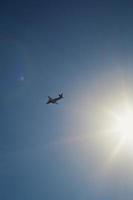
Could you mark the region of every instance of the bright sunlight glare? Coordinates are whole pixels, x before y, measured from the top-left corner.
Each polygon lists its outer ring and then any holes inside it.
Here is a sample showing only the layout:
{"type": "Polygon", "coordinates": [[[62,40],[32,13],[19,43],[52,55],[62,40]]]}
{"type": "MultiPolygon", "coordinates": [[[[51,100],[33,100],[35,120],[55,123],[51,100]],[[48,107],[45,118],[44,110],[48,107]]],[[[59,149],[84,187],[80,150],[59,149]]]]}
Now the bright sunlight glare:
{"type": "Polygon", "coordinates": [[[123,140],[123,144],[127,146],[133,146],[132,144],[133,140],[133,108],[131,106],[127,105],[125,106],[124,106],[119,110],[115,111],[111,111],[112,120],[113,120],[111,131],[116,134],[118,135],[120,140],[123,140]]]}

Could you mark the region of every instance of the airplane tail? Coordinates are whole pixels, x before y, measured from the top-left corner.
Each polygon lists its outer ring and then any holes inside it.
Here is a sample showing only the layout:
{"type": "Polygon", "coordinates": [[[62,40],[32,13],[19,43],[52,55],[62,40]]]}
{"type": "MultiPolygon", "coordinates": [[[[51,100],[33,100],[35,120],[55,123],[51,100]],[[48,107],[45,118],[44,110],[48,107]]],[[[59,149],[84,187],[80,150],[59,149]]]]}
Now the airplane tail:
{"type": "Polygon", "coordinates": [[[52,99],[49,95],[48,97],[48,101],[45,103],[48,104],[51,102],[52,99]]]}
{"type": "Polygon", "coordinates": [[[52,99],[49,95],[48,98],[50,101],[52,99]]]}

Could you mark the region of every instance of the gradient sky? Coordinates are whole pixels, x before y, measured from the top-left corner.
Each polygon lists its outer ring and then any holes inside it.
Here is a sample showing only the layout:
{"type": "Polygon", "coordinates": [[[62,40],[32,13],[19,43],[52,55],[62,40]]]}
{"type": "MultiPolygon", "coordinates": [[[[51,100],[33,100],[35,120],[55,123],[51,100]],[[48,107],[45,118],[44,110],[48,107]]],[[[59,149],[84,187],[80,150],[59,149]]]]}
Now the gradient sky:
{"type": "Polygon", "coordinates": [[[117,104],[123,102],[125,95],[132,103],[133,97],[133,6],[132,1],[84,0],[65,0],[13,0],[9,1],[0,1],[0,87],[1,91],[0,110],[0,200],[45,200],[117,200],[133,200],[133,151],[129,153],[123,150],[113,161],[109,162],[110,158],[115,147],[116,141],[112,136],[102,135],[101,131],[106,127],[105,122],[106,116],[102,108],[117,104]],[[59,105],[46,105],[47,95],[56,96],[59,92],[63,92],[65,98],[61,101],[59,105]]]}

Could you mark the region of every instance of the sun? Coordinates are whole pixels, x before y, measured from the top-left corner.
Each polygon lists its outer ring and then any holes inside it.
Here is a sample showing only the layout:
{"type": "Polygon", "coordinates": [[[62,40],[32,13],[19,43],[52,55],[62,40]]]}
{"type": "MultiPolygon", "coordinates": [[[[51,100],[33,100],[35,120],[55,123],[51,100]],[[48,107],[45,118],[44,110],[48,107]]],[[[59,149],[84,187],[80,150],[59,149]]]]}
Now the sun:
{"type": "Polygon", "coordinates": [[[111,119],[112,123],[111,124],[111,130],[112,134],[116,135],[119,140],[121,144],[122,147],[123,145],[131,149],[131,146],[133,150],[133,109],[131,105],[127,104],[117,108],[117,109],[110,112],[111,114],[111,119]]]}
{"type": "Polygon", "coordinates": [[[128,137],[132,136],[133,132],[133,111],[129,109],[128,109],[126,110],[125,110],[120,113],[115,113],[115,118],[116,122],[115,123],[115,127],[116,131],[119,131],[117,132],[128,137]]]}

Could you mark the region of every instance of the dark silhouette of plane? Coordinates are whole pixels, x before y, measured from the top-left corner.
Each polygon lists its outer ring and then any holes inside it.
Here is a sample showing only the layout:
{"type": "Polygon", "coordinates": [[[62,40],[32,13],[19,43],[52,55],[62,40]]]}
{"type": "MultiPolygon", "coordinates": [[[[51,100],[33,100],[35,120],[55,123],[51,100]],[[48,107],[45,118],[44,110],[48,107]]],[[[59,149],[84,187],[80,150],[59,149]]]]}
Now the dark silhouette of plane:
{"type": "Polygon", "coordinates": [[[49,96],[48,95],[48,100],[46,104],[51,104],[49,103],[54,104],[59,104],[57,103],[60,99],[64,98],[63,95],[63,93],[59,94],[59,96],[55,98],[53,98],[49,96]]]}

